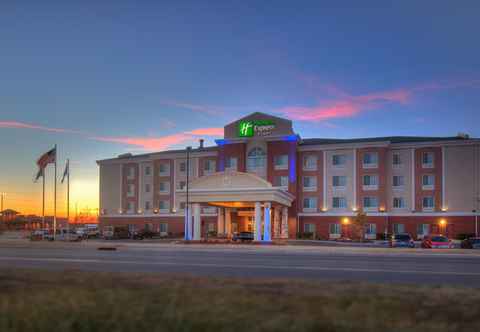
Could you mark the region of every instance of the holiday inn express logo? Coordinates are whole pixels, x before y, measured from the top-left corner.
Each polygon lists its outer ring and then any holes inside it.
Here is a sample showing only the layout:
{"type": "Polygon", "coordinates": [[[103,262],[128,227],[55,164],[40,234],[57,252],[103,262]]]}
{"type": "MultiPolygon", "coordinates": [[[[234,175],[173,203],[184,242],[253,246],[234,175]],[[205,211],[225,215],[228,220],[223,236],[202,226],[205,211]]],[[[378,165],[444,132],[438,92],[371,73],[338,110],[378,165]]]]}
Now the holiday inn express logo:
{"type": "Polygon", "coordinates": [[[275,127],[274,121],[268,120],[258,120],[256,121],[240,121],[238,127],[238,137],[242,137],[265,136],[271,134],[271,132],[275,127]]]}

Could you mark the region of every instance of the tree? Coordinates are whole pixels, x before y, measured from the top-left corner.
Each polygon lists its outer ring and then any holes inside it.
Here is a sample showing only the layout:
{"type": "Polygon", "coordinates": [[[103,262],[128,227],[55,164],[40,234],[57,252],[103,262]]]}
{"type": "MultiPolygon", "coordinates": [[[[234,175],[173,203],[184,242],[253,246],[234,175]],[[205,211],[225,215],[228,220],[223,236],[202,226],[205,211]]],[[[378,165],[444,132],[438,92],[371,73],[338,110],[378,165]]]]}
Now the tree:
{"type": "Polygon", "coordinates": [[[363,242],[365,237],[365,226],[368,220],[367,219],[367,215],[360,209],[355,217],[353,221],[354,229],[355,227],[355,232],[358,236],[360,241],[363,242]]]}

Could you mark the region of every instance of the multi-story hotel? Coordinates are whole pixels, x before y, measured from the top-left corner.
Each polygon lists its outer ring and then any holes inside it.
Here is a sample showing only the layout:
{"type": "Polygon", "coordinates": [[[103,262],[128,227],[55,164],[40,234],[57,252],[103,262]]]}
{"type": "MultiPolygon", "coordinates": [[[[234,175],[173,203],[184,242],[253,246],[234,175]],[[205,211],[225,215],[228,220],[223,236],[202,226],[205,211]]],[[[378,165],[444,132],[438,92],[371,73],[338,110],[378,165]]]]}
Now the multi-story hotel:
{"type": "Polygon", "coordinates": [[[216,140],[216,146],[204,147],[202,141],[194,149],[174,150],[138,155],[125,154],[112,159],[98,161],[100,169],[100,226],[121,226],[133,229],[151,228],[165,234],[197,239],[213,233],[229,236],[238,231],[253,231],[257,240],[276,238],[294,238],[303,233],[313,233],[317,238],[333,239],[349,235],[352,220],[360,209],[367,213],[366,237],[373,239],[383,233],[409,233],[418,238],[430,233],[441,233],[453,237],[459,234],[478,234],[477,217],[479,213],[480,193],[480,140],[463,135],[452,137],[383,137],[356,139],[303,139],[293,131],[291,121],[261,113],[256,113],[224,126],[224,139],[216,140]],[[187,199],[190,209],[185,209],[187,199]]]}

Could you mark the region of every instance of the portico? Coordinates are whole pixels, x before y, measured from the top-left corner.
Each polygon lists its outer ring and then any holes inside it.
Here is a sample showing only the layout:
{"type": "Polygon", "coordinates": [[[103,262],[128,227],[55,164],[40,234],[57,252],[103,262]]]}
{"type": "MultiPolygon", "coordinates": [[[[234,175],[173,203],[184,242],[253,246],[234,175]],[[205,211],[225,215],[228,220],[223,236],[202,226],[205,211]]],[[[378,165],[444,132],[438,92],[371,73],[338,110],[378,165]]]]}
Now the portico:
{"type": "MultiPolygon", "coordinates": [[[[189,213],[185,215],[185,225],[186,239],[198,240],[202,239],[201,228],[201,206],[217,206],[217,235],[231,237],[234,231],[253,231],[255,241],[270,241],[274,238],[288,238],[288,209],[294,200],[294,196],[280,187],[274,187],[267,181],[254,174],[248,173],[226,171],[199,178],[191,182],[189,186],[189,213]]],[[[182,190],[177,192],[180,199],[186,200],[186,190],[182,190]]]]}

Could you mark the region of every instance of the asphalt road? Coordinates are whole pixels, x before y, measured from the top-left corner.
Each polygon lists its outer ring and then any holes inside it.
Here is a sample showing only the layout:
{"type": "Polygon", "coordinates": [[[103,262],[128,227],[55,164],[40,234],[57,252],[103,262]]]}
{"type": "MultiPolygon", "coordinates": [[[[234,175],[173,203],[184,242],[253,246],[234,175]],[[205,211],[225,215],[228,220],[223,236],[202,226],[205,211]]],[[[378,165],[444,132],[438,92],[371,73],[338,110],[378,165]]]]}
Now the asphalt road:
{"type": "Polygon", "coordinates": [[[419,249],[355,248],[249,246],[158,244],[109,243],[91,242],[89,243],[30,243],[11,245],[0,243],[0,269],[19,268],[37,268],[53,270],[75,270],[121,272],[147,272],[198,275],[244,277],[305,278],[336,280],[430,284],[450,284],[480,287],[480,252],[460,250],[443,250],[432,251],[419,249]],[[101,246],[117,247],[116,251],[107,251],[97,250],[101,246]]]}

